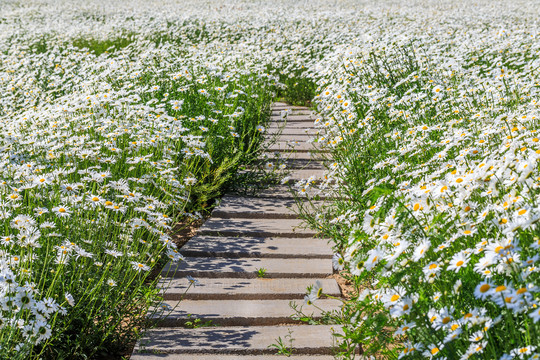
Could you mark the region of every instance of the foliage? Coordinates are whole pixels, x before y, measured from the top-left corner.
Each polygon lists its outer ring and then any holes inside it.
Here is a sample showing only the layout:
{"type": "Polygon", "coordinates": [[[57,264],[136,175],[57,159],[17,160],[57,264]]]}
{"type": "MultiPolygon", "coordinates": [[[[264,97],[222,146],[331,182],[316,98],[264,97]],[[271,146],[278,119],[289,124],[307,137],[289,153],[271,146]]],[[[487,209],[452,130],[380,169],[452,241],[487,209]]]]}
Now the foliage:
{"type": "Polygon", "coordinates": [[[292,336],[293,331],[289,329],[288,330],[288,334],[283,337],[279,337],[275,340],[276,342],[268,346],[268,348],[272,348],[276,350],[276,355],[283,355],[289,357],[291,356],[294,351],[293,344],[294,339],[292,336]]]}
{"type": "MultiPolygon", "coordinates": [[[[117,351],[141,332],[141,313],[159,303],[156,280],[149,275],[168,259],[182,260],[172,240],[172,226],[179,218],[200,218],[200,212],[229,186],[245,181],[234,174],[258,154],[271,100],[277,97],[318,108],[319,115],[314,121],[316,141],[330,149],[327,177],[318,185],[313,177],[294,184],[303,197],[316,187],[320,194],[340,199],[309,217],[310,224],[334,240],[334,268],[346,270],[354,291],[340,311],[323,316],[326,323],[335,323],[341,357],[353,357],[360,345],[364,353],[391,358],[535,358],[539,339],[538,220],[539,157],[538,138],[539,50],[537,17],[528,1],[427,2],[363,1],[185,1],[181,2],[38,1],[2,2],[0,18],[0,246],[0,358],[90,358],[117,351]]],[[[317,285],[309,289],[305,303],[314,305],[324,292],[317,285]]]]}
{"type": "Polygon", "coordinates": [[[266,277],[266,272],[268,271],[264,268],[260,268],[258,269],[257,270],[257,276],[258,278],[262,278],[266,277]]]}
{"type": "MultiPolygon", "coordinates": [[[[343,326],[340,356],[352,358],[356,346],[361,345],[366,355],[406,358],[488,359],[535,358],[540,330],[538,261],[539,179],[538,105],[536,99],[539,93],[538,46],[535,33],[518,30],[520,25],[502,17],[498,21],[509,25],[504,32],[494,27],[476,28],[466,17],[450,39],[442,34],[452,25],[440,22],[428,37],[412,30],[399,41],[378,40],[369,48],[351,47],[328,60],[327,69],[337,62],[344,65],[324,75],[313,73],[320,86],[315,102],[323,119],[319,139],[331,152],[332,166],[319,190],[338,199],[332,211],[325,208],[310,217],[312,225],[335,239],[334,265],[337,270],[346,270],[355,290],[334,321],[343,326]]],[[[303,190],[311,183],[303,181],[295,186],[303,190]]],[[[318,297],[311,292],[306,301],[314,302],[318,297]]]]}

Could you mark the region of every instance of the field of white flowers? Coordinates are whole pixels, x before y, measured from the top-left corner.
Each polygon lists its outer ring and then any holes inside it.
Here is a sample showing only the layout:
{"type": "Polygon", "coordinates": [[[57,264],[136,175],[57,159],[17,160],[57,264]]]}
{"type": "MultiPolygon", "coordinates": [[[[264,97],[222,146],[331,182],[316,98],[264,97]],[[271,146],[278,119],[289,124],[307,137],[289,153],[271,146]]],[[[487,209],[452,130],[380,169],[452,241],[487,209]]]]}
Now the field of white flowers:
{"type": "MultiPolygon", "coordinates": [[[[182,258],[171,238],[176,221],[200,217],[199,211],[230,182],[239,166],[253,159],[272,99],[280,97],[293,103],[310,103],[319,110],[320,142],[331,148],[329,177],[318,190],[341,197],[332,208],[308,216],[312,224],[334,240],[335,268],[344,271],[354,290],[340,313],[329,316],[344,327],[340,356],[352,357],[358,345],[377,356],[438,359],[540,359],[540,230],[540,151],[539,116],[540,73],[539,8],[535,1],[269,1],[20,1],[0,1],[0,358],[25,359],[97,358],[119,352],[138,335],[144,311],[160,300],[152,271],[169,259],[182,258]]],[[[300,191],[314,184],[302,181],[300,191]]]]}

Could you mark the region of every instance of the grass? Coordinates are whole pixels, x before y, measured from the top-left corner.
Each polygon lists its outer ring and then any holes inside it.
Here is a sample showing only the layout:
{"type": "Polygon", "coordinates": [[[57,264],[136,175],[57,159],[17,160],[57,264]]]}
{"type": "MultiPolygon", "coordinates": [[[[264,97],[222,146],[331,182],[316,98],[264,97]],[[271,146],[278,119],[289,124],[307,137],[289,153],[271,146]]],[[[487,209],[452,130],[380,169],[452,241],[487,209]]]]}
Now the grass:
{"type": "Polygon", "coordinates": [[[84,37],[73,39],[72,44],[75,47],[82,50],[86,49],[91,52],[97,56],[107,52],[113,52],[117,50],[122,49],[134,42],[134,34],[124,34],[121,36],[116,38],[110,39],[103,39],[103,40],[84,37]]]}

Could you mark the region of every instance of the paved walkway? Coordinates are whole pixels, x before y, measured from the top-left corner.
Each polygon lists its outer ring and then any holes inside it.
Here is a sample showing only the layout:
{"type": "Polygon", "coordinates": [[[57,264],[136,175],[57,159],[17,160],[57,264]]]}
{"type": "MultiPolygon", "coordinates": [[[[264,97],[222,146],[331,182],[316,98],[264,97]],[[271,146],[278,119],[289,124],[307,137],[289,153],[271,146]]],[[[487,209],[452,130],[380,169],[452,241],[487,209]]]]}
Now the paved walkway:
{"type": "MultiPolygon", "coordinates": [[[[132,360],[165,359],[169,360],[192,359],[198,360],[275,359],[276,349],[267,347],[281,337],[286,345],[293,348],[293,359],[306,359],[324,360],[331,359],[333,341],[331,325],[307,325],[291,319],[293,312],[289,303],[293,301],[302,306],[306,287],[320,280],[325,293],[340,297],[340,288],[332,277],[331,249],[326,240],[314,238],[315,232],[301,227],[302,221],[296,217],[294,198],[283,185],[276,185],[253,197],[225,196],[210,218],[181,250],[186,260],[179,263],[170,263],[163,269],[163,275],[168,276],[175,271],[174,278],[166,278],[165,282],[170,284],[164,295],[166,302],[174,307],[187,287],[186,275],[196,277],[201,284],[190,289],[181,303],[166,319],[162,319],[156,328],[150,331],[135,349],[132,360]],[[210,320],[217,326],[191,329],[182,326],[191,319],[199,318],[204,322],[210,320]],[[265,269],[265,277],[257,277],[258,269],[265,269]],[[290,344],[288,334],[293,340],[290,344]]],[[[269,150],[279,152],[286,158],[292,179],[307,178],[312,175],[322,176],[323,164],[316,160],[316,151],[307,141],[313,128],[312,114],[307,108],[275,103],[272,108],[271,123],[267,131],[269,136],[283,130],[269,150]],[[285,124],[280,115],[286,109],[292,109],[285,124]]],[[[340,301],[332,299],[320,299],[315,304],[325,310],[338,309],[340,301]]],[[[319,318],[321,312],[312,306],[304,305],[304,311],[319,318]]]]}

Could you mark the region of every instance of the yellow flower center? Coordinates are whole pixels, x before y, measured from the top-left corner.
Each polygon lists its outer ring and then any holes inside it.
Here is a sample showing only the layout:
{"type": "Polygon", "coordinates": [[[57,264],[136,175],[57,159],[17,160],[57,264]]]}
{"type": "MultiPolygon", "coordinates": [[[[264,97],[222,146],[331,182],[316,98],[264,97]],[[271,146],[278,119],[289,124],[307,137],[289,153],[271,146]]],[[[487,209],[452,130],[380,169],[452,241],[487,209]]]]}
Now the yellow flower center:
{"type": "Polygon", "coordinates": [[[480,291],[481,293],[485,293],[491,289],[491,286],[488,284],[484,284],[480,287],[480,291]]]}

